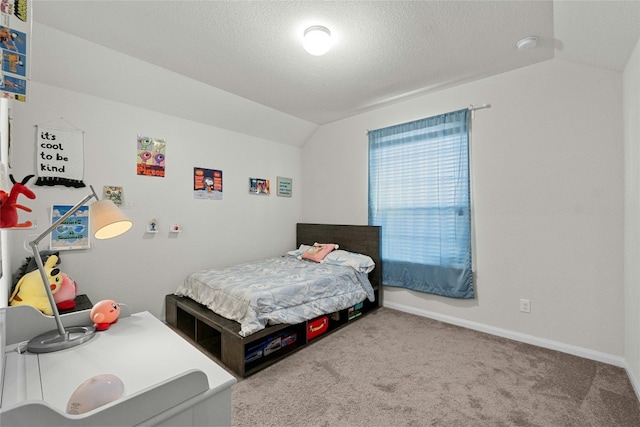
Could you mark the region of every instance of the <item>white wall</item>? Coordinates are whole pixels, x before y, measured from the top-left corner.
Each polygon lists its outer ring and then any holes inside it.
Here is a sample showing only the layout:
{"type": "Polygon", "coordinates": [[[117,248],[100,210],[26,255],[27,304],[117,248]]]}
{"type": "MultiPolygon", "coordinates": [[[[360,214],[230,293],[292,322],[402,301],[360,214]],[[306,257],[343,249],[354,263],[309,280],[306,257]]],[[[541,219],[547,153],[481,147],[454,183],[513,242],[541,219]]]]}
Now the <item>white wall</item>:
{"type": "Polygon", "coordinates": [[[478,111],[472,125],[472,151],[475,224],[475,262],[477,299],[457,300],[395,288],[385,288],[383,303],[416,312],[443,317],[557,343],[605,356],[619,363],[624,351],[623,248],[623,155],[621,77],[619,73],[559,60],[551,60],[539,64],[403,102],[321,127],[303,148],[303,179],[306,193],[314,196],[306,198],[303,208],[303,221],[367,224],[367,138],[366,131],[483,103],[492,104],[492,108],[478,111]],[[519,313],[519,298],[531,299],[532,314],[519,313]]]}
{"type": "MultiPolygon", "coordinates": [[[[92,241],[92,248],[85,251],[69,251],[62,254],[62,270],[77,281],[81,292],[89,295],[93,302],[110,298],[129,304],[133,312],[147,310],[159,317],[164,317],[164,295],[173,292],[188,272],[201,268],[227,265],[232,263],[281,254],[295,246],[295,223],[300,217],[302,198],[300,182],[300,148],[261,139],[107,100],[33,82],[30,86],[28,103],[13,103],[11,171],[18,179],[34,172],[35,124],[65,125],[65,121],[84,131],[85,159],[85,182],[94,186],[101,196],[103,184],[124,186],[125,202],[132,205],[122,210],[134,221],[134,228],[122,237],[105,241],[92,241]],[[166,178],[136,176],[136,138],[139,134],[166,139],[166,178]],[[194,200],[193,195],[193,166],[223,170],[224,200],[194,200]],[[249,177],[271,179],[272,193],[269,197],[248,194],[249,177]],[[294,193],[292,198],[276,197],[275,182],[277,176],[293,177],[294,193]],[[155,217],[159,220],[160,232],[152,235],[144,233],[146,222],[155,217]],[[171,222],[181,223],[184,233],[170,235],[167,231],[171,222]]],[[[23,248],[23,243],[41,232],[48,221],[52,204],[75,204],[90,190],[61,187],[36,187],[33,179],[29,187],[35,191],[38,199],[24,203],[33,209],[33,215],[21,214],[21,220],[36,220],[39,225],[37,230],[12,230],[10,238],[13,272],[29,254],[23,248]]]]}
{"type": "Polygon", "coordinates": [[[640,39],[625,69],[623,77],[624,92],[623,96],[624,114],[625,168],[625,263],[624,267],[625,275],[625,357],[627,369],[638,396],[640,396],[640,39]]]}
{"type": "MultiPolygon", "coordinates": [[[[476,248],[477,298],[467,302],[392,288],[385,289],[385,302],[408,310],[573,346],[614,360],[625,353],[623,302],[623,165],[622,76],[618,73],[558,60],[551,61],[410,100],[320,127],[303,149],[152,111],[155,107],[132,106],[32,81],[28,104],[13,103],[12,172],[19,177],[34,171],[35,125],[64,119],[85,131],[85,181],[99,188],[106,184],[124,186],[128,215],[137,223],[131,232],[117,240],[94,242],[91,250],[63,253],[63,268],[94,301],[110,297],[128,303],[134,311],[147,310],[163,318],[163,295],[172,291],[188,271],[282,253],[293,245],[296,221],[363,224],[367,222],[367,130],[490,102],[493,108],[477,112],[473,125],[473,174],[476,248]],[[166,179],[135,176],[135,136],[140,133],[168,140],[166,179]],[[191,175],[194,165],[224,170],[224,201],[194,200],[191,195],[191,175]],[[294,178],[294,198],[260,197],[247,194],[248,176],[274,180],[278,174],[294,178]],[[176,236],[143,234],[145,223],[156,216],[162,228],[174,221],[182,223],[185,232],[176,236]],[[532,300],[532,314],[518,313],[519,298],[532,300]]],[[[75,203],[86,192],[62,187],[35,187],[38,200],[28,203],[35,211],[29,218],[46,225],[51,203],[75,203]]],[[[10,240],[14,271],[28,254],[22,244],[41,229],[28,231],[11,230],[10,240]]],[[[112,54],[97,46],[81,46],[91,58],[83,64],[113,62],[112,54]]],[[[637,88],[637,49],[625,75],[625,94],[637,88]]],[[[638,322],[638,304],[627,302],[627,322],[638,322]]],[[[634,272],[626,288],[629,296],[640,294],[634,283],[640,274],[634,272]]],[[[627,352],[637,352],[638,342],[631,338],[627,330],[627,352]]],[[[637,97],[631,97],[632,109],[625,108],[626,117],[637,115],[637,97]]],[[[634,259],[640,245],[634,239],[626,241],[634,259]]],[[[68,36],[44,29],[46,39],[63,37],[66,45],[68,36]]],[[[631,361],[637,373],[640,359],[636,354],[631,361]]],[[[54,64],[65,63],[57,50],[54,64]]],[[[127,69],[136,64],[126,57],[127,69]]]]}

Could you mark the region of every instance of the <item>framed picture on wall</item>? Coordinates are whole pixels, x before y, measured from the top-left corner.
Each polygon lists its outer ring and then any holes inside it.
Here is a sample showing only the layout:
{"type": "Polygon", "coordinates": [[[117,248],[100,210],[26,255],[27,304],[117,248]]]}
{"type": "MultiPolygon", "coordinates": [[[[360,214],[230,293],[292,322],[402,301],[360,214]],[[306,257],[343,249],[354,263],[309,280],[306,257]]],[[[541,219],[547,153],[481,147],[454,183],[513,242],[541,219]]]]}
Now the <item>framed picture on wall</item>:
{"type": "Polygon", "coordinates": [[[217,170],[198,167],[194,167],[193,194],[195,199],[201,199],[222,200],[223,192],[223,176],[221,170],[217,170]]]}
{"type": "MultiPolygon", "coordinates": [[[[89,206],[83,206],[51,232],[50,250],[69,250],[86,249],[90,248],[89,206]]],[[[68,205],[53,205],[51,211],[51,224],[57,221],[69,211],[74,206],[68,205]]]]}
{"type": "Polygon", "coordinates": [[[257,194],[270,195],[270,183],[268,179],[253,178],[249,178],[249,192],[252,194],[257,194]]]}
{"type": "Polygon", "coordinates": [[[292,180],[291,178],[281,177],[277,177],[277,196],[286,197],[292,197],[292,180]]]}

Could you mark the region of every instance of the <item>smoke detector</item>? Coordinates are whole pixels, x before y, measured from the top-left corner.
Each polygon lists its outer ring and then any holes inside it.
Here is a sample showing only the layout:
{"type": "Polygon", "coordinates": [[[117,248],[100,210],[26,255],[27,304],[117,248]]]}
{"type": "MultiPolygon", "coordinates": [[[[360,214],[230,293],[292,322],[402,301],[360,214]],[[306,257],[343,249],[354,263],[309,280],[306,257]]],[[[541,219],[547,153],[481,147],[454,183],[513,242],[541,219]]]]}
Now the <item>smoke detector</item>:
{"type": "Polygon", "coordinates": [[[516,43],[516,46],[519,51],[526,51],[531,50],[536,47],[538,39],[537,37],[533,36],[529,37],[527,37],[520,40],[516,43]]]}

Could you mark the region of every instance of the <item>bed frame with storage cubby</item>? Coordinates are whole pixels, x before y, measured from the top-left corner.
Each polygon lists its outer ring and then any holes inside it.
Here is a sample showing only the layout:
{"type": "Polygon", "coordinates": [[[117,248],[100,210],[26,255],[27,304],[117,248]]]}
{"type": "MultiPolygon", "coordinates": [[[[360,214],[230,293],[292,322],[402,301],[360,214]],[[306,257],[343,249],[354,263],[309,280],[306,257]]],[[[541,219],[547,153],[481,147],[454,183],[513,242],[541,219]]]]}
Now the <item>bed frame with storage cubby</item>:
{"type": "Polygon", "coordinates": [[[242,378],[250,375],[286,357],[294,352],[382,306],[380,242],[380,227],[373,226],[315,224],[297,223],[297,248],[300,244],[327,243],[336,243],[344,250],[368,255],[374,260],[376,267],[368,276],[375,292],[375,301],[364,300],[361,306],[327,314],[328,327],[326,332],[312,339],[307,339],[307,331],[309,326],[315,319],[297,324],[287,324],[269,325],[264,329],[245,337],[239,335],[240,323],[225,318],[215,313],[206,307],[186,297],[182,297],[171,294],[166,296],[166,321],[174,330],[206,354],[220,361],[230,371],[242,378]],[[265,345],[271,340],[294,335],[296,340],[269,354],[253,360],[247,360],[252,348],[258,345],[265,345]]]}

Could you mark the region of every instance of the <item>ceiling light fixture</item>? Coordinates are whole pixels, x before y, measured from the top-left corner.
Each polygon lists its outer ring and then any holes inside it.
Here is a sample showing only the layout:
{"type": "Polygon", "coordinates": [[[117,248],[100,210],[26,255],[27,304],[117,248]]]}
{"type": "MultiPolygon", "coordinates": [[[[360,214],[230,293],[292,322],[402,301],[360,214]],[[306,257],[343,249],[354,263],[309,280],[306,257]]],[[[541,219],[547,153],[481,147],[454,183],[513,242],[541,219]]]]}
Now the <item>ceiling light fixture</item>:
{"type": "Polygon", "coordinates": [[[520,40],[516,43],[516,46],[519,51],[525,51],[530,50],[536,47],[538,39],[537,37],[533,36],[529,37],[527,37],[520,40]]]}
{"type": "Polygon", "coordinates": [[[330,30],[323,26],[311,26],[304,31],[303,46],[308,53],[315,56],[319,56],[325,54],[330,48],[332,43],[330,30]]]}

